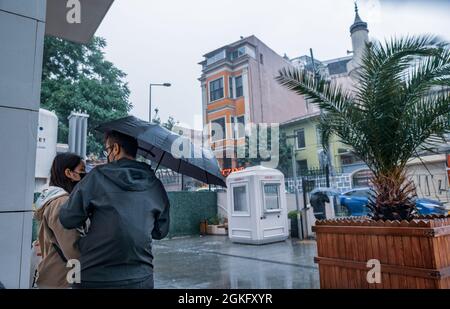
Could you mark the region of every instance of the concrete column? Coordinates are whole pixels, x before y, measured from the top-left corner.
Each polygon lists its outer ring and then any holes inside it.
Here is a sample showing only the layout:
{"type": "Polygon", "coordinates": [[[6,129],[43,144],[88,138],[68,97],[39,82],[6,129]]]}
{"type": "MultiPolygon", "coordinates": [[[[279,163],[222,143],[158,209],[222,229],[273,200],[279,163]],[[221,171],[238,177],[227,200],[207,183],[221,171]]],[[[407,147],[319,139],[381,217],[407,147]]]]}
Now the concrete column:
{"type": "Polygon", "coordinates": [[[9,0],[0,0],[0,138],[1,152],[0,169],[2,173],[0,180],[0,280],[7,288],[28,288],[30,284],[30,266],[32,223],[32,209],[35,173],[35,164],[40,96],[46,4],[46,0],[29,0],[25,1],[9,0]]]}
{"type": "Polygon", "coordinates": [[[203,122],[202,123],[203,125],[207,125],[207,120],[208,122],[207,115],[207,108],[208,102],[207,91],[207,87],[205,82],[202,82],[201,86],[202,96],[202,118],[203,122]]]}

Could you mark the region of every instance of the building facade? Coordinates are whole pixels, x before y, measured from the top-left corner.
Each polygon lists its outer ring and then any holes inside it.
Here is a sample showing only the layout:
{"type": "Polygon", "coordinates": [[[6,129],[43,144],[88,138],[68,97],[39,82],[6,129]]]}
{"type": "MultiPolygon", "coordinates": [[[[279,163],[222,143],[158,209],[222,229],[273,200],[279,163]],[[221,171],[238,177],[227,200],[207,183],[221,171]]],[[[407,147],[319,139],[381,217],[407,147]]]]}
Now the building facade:
{"type": "Polygon", "coordinates": [[[350,147],[344,144],[335,136],[331,136],[328,146],[328,156],[325,152],[322,143],[321,132],[319,126],[320,112],[314,113],[285,122],[280,125],[280,131],[288,136],[294,136],[286,141],[294,148],[295,158],[297,165],[297,172],[301,175],[303,171],[310,169],[323,168],[328,163],[332,173],[349,173],[364,166],[364,163],[357,158],[352,152],[350,147]]]}
{"type": "Polygon", "coordinates": [[[202,93],[203,122],[208,131],[211,148],[215,153],[223,169],[237,168],[236,147],[245,143],[245,136],[249,134],[250,124],[271,123],[280,123],[292,118],[302,116],[308,113],[304,99],[278,84],[275,78],[281,68],[292,67],[292,63],[272,50],[255,36],[250,36],[205,54],[202,63],[202,74],[200,78],[202,93]]]}
{"type": "MultiPolygon", "coordinates": [[[[358,9],[355,5],[355,18],[353,23],[350,27],[350,35],[352,42],[352,55],[323,61],[318,60],[306,55],[290,59],[291,63],[297,68],[302,70],[306,70],[319,75],[323,78],[342,87],[345,90],[352,91],[357,84],[356,75],[365,45],[369,40],[367,23],[364,22],[359,15],[358,9]]],[[[321,144],[319,127],[320,111],[315,107],[306,102],[308,114],[301,117],[294,117],[286,121],[281,124],[281,130],[288,135],[295,135],[295,139],[288,139],[288,143],[294,147],[296,156],[298,170],[311,168],[322,167],[325,156],[324,150],[321,144]]],[[[329,143],[328,160],[332,171],[346,174],[361,170],[368,168],[359,158],[355,156],[350,147],[340,142],[336,136],[332,136],[329,143]]]]}
{"type": "MultiPolygon", "coordinates": [[[[305,55],[291,59],[292,64],[299,69],[311,71],[351,92],[358,86],[357,73],[365,46],[368,41],[368,26],[360,17],[356,6],[354,23],[350,27],[350,34],[353,48],[352,55],[324,61],[314,60],[309,56],[305,55]]],[[[449,164],[446,160],[450,151],[450,143],[443,144],[435,151],[439,154],[425,152],[420,154],[420,158],[412,158],[407,164],[407,174],[415,183],[418,196],[436,199],[446,203],[450,202],[449,188],[450,174],[447,170],[449,164]]],[[[281,131],[287,135],[292,135],[296,137],[287,141],[295,148],[295,157],[299,174],[304,170],[312,169],[324,166],[324,156],[318,126],[321,112],[312,112],[305,116],[290,119],[281,124],[281,131]]],[[[351,147],[340,142],[336,135],[330,138],[328,157],[333,185],[339,190],[344,191],[351,188],[369,186],[369,180],[372,175],[366,164],[359,159],[353,152],[351,147]]],[[[437,88],[435,92],[439,92],[442,88],[437,88]]],[[[293,181],[289,180],[293,186],[293,181]]]]}

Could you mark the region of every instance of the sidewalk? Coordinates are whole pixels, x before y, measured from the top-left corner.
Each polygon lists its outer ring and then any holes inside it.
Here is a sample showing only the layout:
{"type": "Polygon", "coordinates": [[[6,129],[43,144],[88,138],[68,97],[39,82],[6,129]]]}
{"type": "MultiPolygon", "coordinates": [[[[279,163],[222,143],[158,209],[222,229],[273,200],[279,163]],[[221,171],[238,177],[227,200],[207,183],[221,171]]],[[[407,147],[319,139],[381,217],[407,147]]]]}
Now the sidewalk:
{"type": "Polygon", "coordinates": [[[155,271],[155,288],[177,288],[181,289],[200,288],[238,288],[242,289],[261,288],[285,289],[294,288],[319,288],[319,280],[318,269],[313,260],[316,250],[316,241],[297,241],[288,240],[284,242],[259,246],[235,244],[231,243],[226,236],[206,236],[204,237],[192,237],[167,240],[155,241],[153,247],[155,271]]]}

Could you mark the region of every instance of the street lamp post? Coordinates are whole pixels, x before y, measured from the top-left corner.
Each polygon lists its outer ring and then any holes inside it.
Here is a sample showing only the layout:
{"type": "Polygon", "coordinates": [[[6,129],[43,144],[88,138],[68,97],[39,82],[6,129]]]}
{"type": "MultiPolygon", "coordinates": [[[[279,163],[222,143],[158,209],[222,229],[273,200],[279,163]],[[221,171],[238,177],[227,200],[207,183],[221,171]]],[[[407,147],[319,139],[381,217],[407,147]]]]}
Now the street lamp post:
{"type": "Polygon", "coordinates": [[[151,98],[152,90],[152,86],[158,86],[167,87],[171,87],[171,83],[166,83],[158,84],[150,83],[149,86],[149,121],[151,124],[152,120],[152,105],[151,98]]]}
{"type": "Polygon", "coordinates": [[[295,140],[296,136],[294,135],[288,135],[287,134],[286,139],[294,139],[294,142],[291,148],[291,160],[293,172],[294,184],[294,189],[296,201],[296,210],[298,211],[300,210],[299,203],[298,191],[297,184],[297,171],[295,153],[295,148],[294,150],[295,144],[295,140]]]}
{"type": "MultiPolygon", "coordinates": [[[[289,139],[294,139],[294,143],[292,144],[291,151],[291,155],[294,183],[294,189],[296,204],[296,210],[300,212],[299,201],[297,179],[297,168],[296,164],[295,151],[294,149],[295,145],[295,141],[296,135],[287,135],[286,138],[289,139]]],[[[304,225],[307,227],[302,229],[302,233],[301,234],[299,230],[299,235],[302,234],[304,235],[304,238],[308,238],[308,228],[307,211],[307,207],[305,197],[304,199],[304,206],[302,210],[302,214],[301,218],[304,223],[304,225]]],[[[297,214],[297,218],[298,220],[298,216],[297,214]]],[[[299,225],[299,229],[300,231],[300,227],[299,225]]],[[[303,183],[303,181],[300,182],[303,183]]]]}

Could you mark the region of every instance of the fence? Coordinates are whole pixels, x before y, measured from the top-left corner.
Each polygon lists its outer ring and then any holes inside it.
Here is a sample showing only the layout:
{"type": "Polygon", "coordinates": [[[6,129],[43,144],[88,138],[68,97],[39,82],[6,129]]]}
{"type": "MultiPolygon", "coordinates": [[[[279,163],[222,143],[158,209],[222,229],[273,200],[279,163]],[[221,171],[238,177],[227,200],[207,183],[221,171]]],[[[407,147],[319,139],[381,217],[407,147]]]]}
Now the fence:
{"type": "Polygon", "coordinates": [[[190,177],[180,174],[169,169],[158,169],[155,173],[158,178],[160,179],[164,186],[167,191],[195,191],[196,189],[205,186],[202,182],[196,180],[190,177]]]}
{"type": "Polygon", "coordinates": [[[352,189],[352,181],[350,173],[344,173],[340,170],[336,170],[330,171],[327,177],[327,172],[326,168],[312,168],[305,170],[301,171],[300,176],[297,176],[297,182],[292,178],[285,178],[285,187],[287,192],[292,193],[296,192],[294,191],[296,186],[299,192],[303,192],[303,187],[305,187],[307,193],[318,187],[322,188],[325,187],[332,187],[336,189],[341,192],[352,189]]]}
{"type": "MultiPolygon", "coordinates": [[[[428,198],[440,201],[444,203],[450,203],[450,190],[448,176],[445,172],[438,173],[434,170],[429,173],[425,173],[421,172],[409,173],[409,176],[416,186],[417,195],[421,198],[428,198]]],[[[287,192],[291,193],[295,192],[295,187],[297,187],[299,193],[303,193],[303,188],[305,187],[307,193],[316,188],[327,187],[327,182],[325,173],[323,169],[311,169],[299,176],[295,182],[293,178],[285,178],[285,187],[287,192]]],[[[355,174],[347,173],[335,174],[329,176],[329,186],[340,192],[343,192],[351,189],[354,187],[367,186],[367,179],[370,177],[366,170],[354,173],[355,174]]]]}

